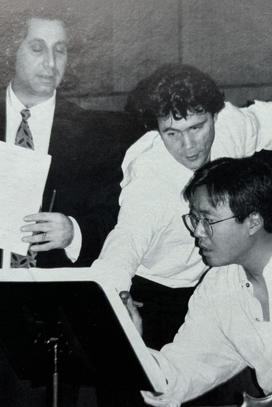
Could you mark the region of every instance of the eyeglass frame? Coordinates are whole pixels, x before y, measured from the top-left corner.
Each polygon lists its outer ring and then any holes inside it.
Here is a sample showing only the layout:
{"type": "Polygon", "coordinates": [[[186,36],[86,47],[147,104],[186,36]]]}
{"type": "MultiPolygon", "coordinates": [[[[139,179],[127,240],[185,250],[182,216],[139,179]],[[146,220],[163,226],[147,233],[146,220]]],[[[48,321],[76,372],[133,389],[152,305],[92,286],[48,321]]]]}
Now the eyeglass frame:
{"type": "MultiPolygon", "coordinates": [[[[194,233],[198,226],[200,222],[201,222],[204,229],[206,233],[209,237],[212,237],[213,235],[213,230],[212,226],[215,224],[220,223],[231,219],[238,218],[235,215],[227,218],[212,222],[211,222],[206,218],[197,218],[194,214],[190,213],[182,215],[182,217],[183,221],[187,229],[192,233],[194,233]],[[196,220],[197,221],[196,226],[193,230],[190,228],[186,220],[187,218],[191,219],[191,217],[194,217],[196,220]],[[209,226],[208,227],[209,232],[208,233],[206,226],[205,228],[205,224],[209,226]],[[202,223],[205,222],[207,223],[202,223]]],[[[191,224],[192,226],[192,223],[190,219],[191,224]]]]}

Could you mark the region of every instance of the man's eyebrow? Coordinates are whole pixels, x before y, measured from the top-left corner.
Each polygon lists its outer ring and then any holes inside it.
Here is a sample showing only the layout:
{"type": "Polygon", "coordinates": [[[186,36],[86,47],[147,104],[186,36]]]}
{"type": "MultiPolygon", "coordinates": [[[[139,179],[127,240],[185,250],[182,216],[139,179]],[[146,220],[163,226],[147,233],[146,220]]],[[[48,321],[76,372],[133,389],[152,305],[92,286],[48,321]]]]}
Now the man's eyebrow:
{"type": "Polygon", "coordinates": [[[192,205],[190,208],[190,212],[197,212],[198,214],[207,215],[213,215],[211,211],[208,209],[200,209],[198,212],[192,205]]]}
{"type": "MultiPolygon", "coordinates": [[[[31,39],[30,38],[28,42],[30,43],[35,42],[41,42],[45,44],[46,44],[46,42],[43,38],[35,37],[31,39]]],[[[58,44],[62,44],[66,46],[67,46],[67,41],[63,40],[60,40],[56,42],[55,41],[54,45],[58,44]]]]}
{"type": "Polygon", "coordinates": [[[200,213],[204,215],[211,215],[212,214],[210,210],[200,210],[200,213]]]}
{"type": "Polygon", "coordinates": [[[164,132],[171,130],[169,131],[177,131],[179,130],[172,127],[168,127],[162,130],[164,132]]]}
{"type": "MultiPolygon", "coordinates": [[[[200,126],[206,122],[207,120],[206,116],[205,118],[204,118],[200,121],[196,122],[195,124],[191,124],[188,128],[190,128],[200,126]]],[[[164,131],[162,132],[173,131],[180,131],[180,130],[174,127],[173,127],[169,126],[171,127],[167,127],[161,131],[164,131]]]]}
{"type": "Polygon", "coordinates": [[[43,42],[45,42],[42,38],[36,37],[32,38],[28,40],[29,43],[37,41],[45,43],[43,42]]]}
{"type": "Polygon", "coordinates": [[[204,118],[200,120],[195,122],[196,123],[193,123],[189,126],[187,127],[190,128],[200,126],[206,122],[207,122],[208,118],[206,117],[204,117],[204,118]]]}
{"type": "Polygon", "coordinates": [[[53,45],[64,45],[66,48],[68,45],[67,41],[63,40],[59,41],[58,41],[53,45]]]}

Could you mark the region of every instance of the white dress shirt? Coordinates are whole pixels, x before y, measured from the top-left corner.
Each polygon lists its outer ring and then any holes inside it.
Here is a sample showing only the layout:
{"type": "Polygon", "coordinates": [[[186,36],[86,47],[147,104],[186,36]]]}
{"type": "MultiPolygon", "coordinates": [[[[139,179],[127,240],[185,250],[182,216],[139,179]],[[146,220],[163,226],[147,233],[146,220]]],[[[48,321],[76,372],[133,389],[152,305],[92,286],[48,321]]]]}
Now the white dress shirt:
{"type": "MultiPolygon", "coordinates": [[[[50,138],[54,115],[56,96],[56,91],[53,96],[45,101],[33,106],[29,108],[31,114],[28,123],[33,139],[35,152],[36,151],[46,154],[48,153],[50,138]]],[[[13,144],[15,143],[16,134],[22,119],[20,112],[26,108],[16,96],[12,89],[12,85],[9,83],[6,94],[6,142],[13,144]]],[[[66,247],[65,251],[68,258],[74,263],[77,259],[80,253],[82,238],[80,228],[74,218],[70,217],[74,227],[74,238],[70,245],[66,247]]],[[[9,267],[10,261],[10,253],[4,250],[3,257],[3,266],[9,267]]]]}
{"type": "MultiPolygon", "coordinates": [[[[160,365],[168,381],[168,388],[166,393],[158,398],[151,395],[147,396],[152,405],[156,406],[179,407],[180,403],[196,397],[232,377],[247,366],[256,370],[257,379],[265,394],[272,393],[272,321],[263,321],[263,316],[261,304],[253,294],[253,287],[247,279],[244,269],[236,264],[210,270],[191,298],[189,304],[189,310],[184,323],[176,335],[173,342],[164,346],[160,352],[152,350],[153,355],[160,365]]],[[[272,312],[272,260],[271,258],[263,273],[268,291],[270,315],[272,312]]]]}
{"type": "MultiPolygon", "coordinates": [[[[194,245],[194,240],[184,226],[181,215],[189,212],[188,204],[183,200],[182,192],[193,172],[177,162],[166,149],[158,131],[152,131],[145,134],[129,148],[125,156],[122,167],[124,176],[121,184],[122,190],[120,197],[120,210],[117,224],[112,232],[108,235],[99,258],[92,264],[92,270],[100,271],[107,274],[117,288],[121,290],[129,290],[131,279],[135,274],[169,287],[194,287],[206,268],[200,257],[198,249],[194,245]]],[[[263,148],[262,141],[259,137],[260,124],[254,113],[248,109],[240,109],[227,102],[225,107],[218,115],[215,121],[215,138],[211,151],[211,159],[224,156],[241,157],[253,154],[257,150],[263,148]]],[[[272,150],[272,136],[269,143],[272,150]]]]}

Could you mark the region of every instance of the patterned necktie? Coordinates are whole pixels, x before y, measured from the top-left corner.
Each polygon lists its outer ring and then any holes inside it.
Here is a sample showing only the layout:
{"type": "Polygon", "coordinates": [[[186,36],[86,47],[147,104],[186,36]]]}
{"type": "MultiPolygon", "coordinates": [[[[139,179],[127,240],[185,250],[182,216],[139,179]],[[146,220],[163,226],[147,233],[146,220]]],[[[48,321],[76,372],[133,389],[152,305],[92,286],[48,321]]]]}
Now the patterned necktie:
{"type": "MultiPolygon", "coordinates": [[[[33,139],[27,120],[29,119],[30,115],[30,111],[27,109],[23,109],[21,112],[22,120],[17,132],[15,140],[15,144],[22,147],[27,148],[34,150],[34,146],[33,139]]],[[[11,253],[11,264],[10,262],[12,268],[28,268],[36,266],[36,259],[37,253],[33,252],[29,248],[27,255],[23,256],[15,253],[11,253]]]]}
{"type": "Polygon", "coordinates": [[[21,113],[22,119],[21,123],[17,131],[15,142],[16,145],[34,150],[34,146],[33,139],[27,120],[28,120],[30,116],[30,112],[28,109],[24,109],[19,113],[21,113]]]}

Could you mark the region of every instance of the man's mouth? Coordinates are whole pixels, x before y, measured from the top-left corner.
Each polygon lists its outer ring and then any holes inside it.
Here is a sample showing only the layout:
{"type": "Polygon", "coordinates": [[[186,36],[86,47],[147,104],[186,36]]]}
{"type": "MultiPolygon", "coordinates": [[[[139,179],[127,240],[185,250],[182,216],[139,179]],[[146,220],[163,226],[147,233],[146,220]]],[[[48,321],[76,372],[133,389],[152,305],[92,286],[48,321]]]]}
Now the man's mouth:
{"type": "Polygon", "coordinates": [[[198,243],[197,246],[199,247],[200,251],[201,254],[205,256],[206,255],[212,251],[210,248],[208,248],[204,245],[198,243]]]}
{"type": "Polygon", "coordinates": [[[200,253],[205,256],[211,252],[211,250],[209,249],[204,248],[200,248],[200,253]]]}
{"type": "Polygon", "coordinates": [[[199,155],[199,153],[195,154],[186,156],[186,159],[189,161],[194,161],[198,159],[199,155]]]}
{"type": "Polygon", "coordinates": [[[45,82],[53,82],[54,80],[54,76],[52,75],[39,75],[40,79],[45,82]]]}

